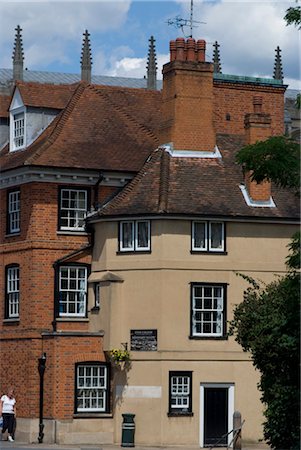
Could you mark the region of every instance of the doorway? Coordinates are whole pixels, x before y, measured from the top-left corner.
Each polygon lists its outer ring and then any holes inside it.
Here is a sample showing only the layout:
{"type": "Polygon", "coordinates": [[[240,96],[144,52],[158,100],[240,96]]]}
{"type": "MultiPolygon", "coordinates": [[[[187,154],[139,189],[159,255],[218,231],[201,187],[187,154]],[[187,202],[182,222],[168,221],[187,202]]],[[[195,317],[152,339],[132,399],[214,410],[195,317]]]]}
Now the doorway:
{"type": "Polygon", "coordinates": [[[201,394],[200,409],[201,413],[200,434],[200,447],[209,447],[213,445],[224,447],[231,443],[232,437],[232,432],[228,436],[227,433],[232,430],[232,425],[234,409],[234,384],[229,384],[208,383],[206,384],[201,384],[201,394]]]}

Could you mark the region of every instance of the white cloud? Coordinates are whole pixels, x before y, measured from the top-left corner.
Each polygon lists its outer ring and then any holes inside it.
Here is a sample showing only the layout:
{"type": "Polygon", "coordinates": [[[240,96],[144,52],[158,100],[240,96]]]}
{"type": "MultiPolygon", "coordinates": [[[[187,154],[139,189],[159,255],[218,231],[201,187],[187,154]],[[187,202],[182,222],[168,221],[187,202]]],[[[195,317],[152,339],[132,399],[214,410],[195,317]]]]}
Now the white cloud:
{"type": "Polygon", "coordinates": [[[38,63],[41,70],[44,64],[58,61],[62,63],[68,61],[66,57],[68,46],[72,45],[78,49],[79,56],[83,33],[87,28],[91,34],[91,41],[93,45],[93,33],[104,33],[109,31],[113,32],[120,29],[125,24],[131,1],[124,1],[104,2],[99,0],[94,2],[56,2],[43,1],[35,2],[0,2],[0,16],[5,19],[1,21],[0,38],[0,53],[1,57],[0,64],[3,68],[3,62],[11,58],[15,33],[14,29],[19,23],[23,30],[22,34],[26,60],[25,64],[30,68],[38,63]]]}

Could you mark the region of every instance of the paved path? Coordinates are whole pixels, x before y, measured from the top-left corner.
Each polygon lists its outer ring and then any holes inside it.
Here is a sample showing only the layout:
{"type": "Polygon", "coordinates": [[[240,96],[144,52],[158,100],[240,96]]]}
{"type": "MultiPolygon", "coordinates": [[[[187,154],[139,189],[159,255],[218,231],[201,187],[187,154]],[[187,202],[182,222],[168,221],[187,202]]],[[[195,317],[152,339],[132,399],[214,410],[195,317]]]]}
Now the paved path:
{"type": "MultiPolygon", "coordinates": [[[[122,450],[127,448],[116,444],[100,444],[99,446],[95,445],[69,445],[47,444],[43,444],[33,443],[31,444],[18,442],[16,441],[12,443],[5,441],[0,442],[0,446],[1,450],[8,450],[13,448],[15,450],[83,450],[122,450]]],[[[197,446],[182,446],[184,445],[176,446],[144,446],[138,445],[133,448],[136,450],[202,450],[197,446]]],[[[254,446],[243,446],[242,450],[269,450],[269,447],[263,444],[259,444],[254,446]]],[[[226,450],[226,448],[218,447],[213,450],[226,450]]],[[[208,448],[203,450],[209,450],[208,448]]]]}

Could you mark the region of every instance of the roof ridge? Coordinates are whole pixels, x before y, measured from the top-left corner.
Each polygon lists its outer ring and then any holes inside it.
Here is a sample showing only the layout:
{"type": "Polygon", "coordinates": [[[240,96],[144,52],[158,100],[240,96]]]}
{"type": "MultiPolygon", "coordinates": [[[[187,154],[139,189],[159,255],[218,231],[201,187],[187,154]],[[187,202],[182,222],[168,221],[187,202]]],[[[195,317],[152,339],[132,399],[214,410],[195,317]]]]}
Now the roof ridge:
{"type": "Polygon", "coordinates": [[[57,123],[54,128],[41,146],[40,149],[26,160],[25,164],[30,164],[34,162],[36,158],[40,156],[50,145],[54,143],[59,136],[62,131],[64,126],[75,106],[85,89],[87,84],[83,82],[79,82],[77,87],[71,96],[65,108],[61,111],[57,117],[57,123]]]}
{"type": "Polygon", "coordinates": [[[158,141],[158,139],[156,135],[146,127],[143,125],[139,123],[130,115],[124,110],[125,109],[113,101],[111,97],[106,93],[102,92],[104,91],[94,86],[91,86],[91,88],[108,101],[109,101],[114,108],[124,117],[137,128],[138,128],[144,131],[148,136],[156,141],[158,141]]]}
{"type": "Polygon", "coordinates": [[[170,155],[163,147],[162,149],[161,164],[160,168],[159,193],[159,202],[158,206],[159,210],[159,213],[163,213],[168,211],[168,195],[169,187],[170,159],[170,155]]]}
{"type": "Polygon", "coordinates": [[[148,169],[156,160],[156,159],[160,158],[161,154],[160,150],[163,150],[160,148],[156,148],[147,159],[142,167],[135,177],[109,202],[102,207],[98,212],[98,215],[101,215],[102,211],[106,210],[107,212],[110,208],[114,207],[119,206],[126,197],[139,183],[144,176],[148,173],[148,169]]]}

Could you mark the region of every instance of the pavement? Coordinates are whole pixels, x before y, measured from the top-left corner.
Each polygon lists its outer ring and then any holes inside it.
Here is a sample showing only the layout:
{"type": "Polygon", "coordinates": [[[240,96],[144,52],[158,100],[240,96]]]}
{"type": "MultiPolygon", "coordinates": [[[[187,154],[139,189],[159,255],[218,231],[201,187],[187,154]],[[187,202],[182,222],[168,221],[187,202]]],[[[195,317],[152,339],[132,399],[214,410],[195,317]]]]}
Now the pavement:
{"type": "MultiPolygon", "coordinates": [[[[123,447],[119,444],[100,444],[99,446],[95,445],[60,445],[56,444],[22,443],[16,441],[12,443],[5,441],[0,442],[0,446],[1,450],[17,449],[24,450],[121,450],[125,448],[134,448],[132,447],[123,447]]],[[[155,446],[139,445],[135,445],[135,450],[201,450],[199,446],[185,446],[181,445],[177,446],[155,446]]],[[[242,450],[269,450],[269,447],[263,444],[254,445],[242,446],[242,450]]],[[[222,450],[227,450],[226,447],[215,447],[215,449],[222,450]]],[[[203,450],[209,450],[208,448],[203,450]]]]}

